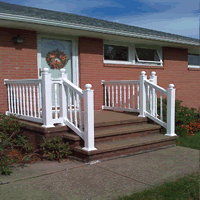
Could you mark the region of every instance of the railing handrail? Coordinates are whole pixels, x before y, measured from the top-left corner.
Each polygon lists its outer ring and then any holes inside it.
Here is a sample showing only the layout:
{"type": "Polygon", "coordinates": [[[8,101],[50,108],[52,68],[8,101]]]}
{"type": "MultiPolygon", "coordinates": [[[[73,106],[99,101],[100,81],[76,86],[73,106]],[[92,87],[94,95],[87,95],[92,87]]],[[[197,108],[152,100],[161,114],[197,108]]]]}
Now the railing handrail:
{"type": "Polygon", "coordinates": [[[24,83],[42,83],[42,79],[27,79],[13,80],[8,80],[4,79],[4,84],[12,84],[19,83],[17,84],[24,83]]]}
{"type": "Polygon", "coordinates": [[[156,90],[157,90],[165,95],[167,95],[167,91],[163,88],[153,83],[148,80],[147,81],[146,79],[144,84],[151,86],[156,90]]]}
{"type": "Polygon", "coordinates": [[[131,83],[139,83],[139,80],[114,80],[106,81],[102,80],[101,83],[104,84],[109,84],[109,83],[113,84],[111,83],[115,84],[119,83],[117,84],[123,83],[121,84],[126,83],[126,84],[131,83]]]}
{"type": "Polygon", "coordinates": [[[81,96],[82,99],[83,97],[83,90],[75,85],[75,84],[70,81],[66,78],[63,78],[63,84],[69,87],[81,96]]]}

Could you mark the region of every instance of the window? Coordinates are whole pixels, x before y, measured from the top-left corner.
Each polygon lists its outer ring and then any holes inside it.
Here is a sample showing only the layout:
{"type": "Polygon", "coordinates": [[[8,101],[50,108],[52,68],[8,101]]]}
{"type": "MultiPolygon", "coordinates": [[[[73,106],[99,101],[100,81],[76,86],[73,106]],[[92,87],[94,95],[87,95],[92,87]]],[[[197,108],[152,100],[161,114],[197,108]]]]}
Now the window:
{"type": "Polygon", "coordinates": [[[196,54],[188,54],[188,65],[197,66],[195,67],[200,66],[200,55],[196,54]]]}
{"type": "Polygon", "coordinates": [[[104,60],[109,60],[122,61],[126,61],[130,60],[128,58],[128,47],[123,46],[109,45],[104,45],[104,60]]]}
{"type": "Polygon", "coordinates": [[[136,46],[136,48],[133,44],[129,43],[118,42],[110,41],[104,41],[104,63],[113,64],[133,65],[153,65],[162,66],[163,62],[162,61],[162,48],[146,47],[147,46],[140,47],[142,46],[136,46]]]}
{"type": "Polygon", "coordinates": [[[136,50],[135,61],[141,63],[145,63],[149,62],[158,64],[162,63],[160,61],[159,55],[158,57],[158,53],[156,49],[150,49],[140,48],[136,48],[136,50]]]}

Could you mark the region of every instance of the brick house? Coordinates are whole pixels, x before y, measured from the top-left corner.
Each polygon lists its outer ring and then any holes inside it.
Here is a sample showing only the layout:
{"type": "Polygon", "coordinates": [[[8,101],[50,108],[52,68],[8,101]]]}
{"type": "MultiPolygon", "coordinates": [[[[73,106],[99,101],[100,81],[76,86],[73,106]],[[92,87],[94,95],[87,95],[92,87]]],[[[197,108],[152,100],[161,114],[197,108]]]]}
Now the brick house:
{"type": "Polygon", "coordinates": [[[8,105],[7,92],[4,83],[4,79],[41,79],[41,72],[48,67],[53,78],[59,78],[59,71],[55,66],[61,66],[59,58],[51,60],[51,54],[57,52],[61,55],[66,55],[62,63],[68,75],[68,79],[80,88],[84,89],[86,83],[90,83],[94,92],[94,110],[101,110],[104,102],[102,80],[108,81],[113,80],[138,80],[142,70],[149,76],[153,70],[158,77],[158,85],[166,89],[171,82],[175,85],[176,93],[176,98],[183,101],[182,105],[197,108],[200,106],[200,75],[199,40],[193,38],[131,26],[77,15],[48,10],[34,8],[6,3],[0,2],[0,64],[1,68],[0,81],[0,112],[4,112],[8,110],[8,105]],[[53,65],[54,60],[58,65],[53,65]]]}

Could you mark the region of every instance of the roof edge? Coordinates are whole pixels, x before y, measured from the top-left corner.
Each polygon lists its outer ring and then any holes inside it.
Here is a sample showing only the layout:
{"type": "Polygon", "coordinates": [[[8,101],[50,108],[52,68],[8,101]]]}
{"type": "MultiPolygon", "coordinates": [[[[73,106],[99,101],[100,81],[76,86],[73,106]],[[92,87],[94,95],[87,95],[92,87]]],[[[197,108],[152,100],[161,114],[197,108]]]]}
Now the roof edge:
{"type": "Polygon", "coordinates": [[[126,36],[139,38],[144,39],[158,40],[159,41],[172,42],[180,44],[184,44],[196,46],[200,46],[200,43],[194,42],[190,42],[172,39],[160,37],[158,36],[152,36],[144,34],[139,33],[132,33],[125,31],[117,31],[112,29],[104,28],[100,28],[88,25],[85,25],[68,22],[61,22],[53,20],[48,20],[40,18],[23,16],[24,15],[16,15],[4,13],[0,13],[0,19],[13,20],[11,21],[26,22],[36,24],[47,25],[58,26],[56,27],[70,28],[82,30],[97,32],[102,33],[108,33],[116,35],[126,36]]]}

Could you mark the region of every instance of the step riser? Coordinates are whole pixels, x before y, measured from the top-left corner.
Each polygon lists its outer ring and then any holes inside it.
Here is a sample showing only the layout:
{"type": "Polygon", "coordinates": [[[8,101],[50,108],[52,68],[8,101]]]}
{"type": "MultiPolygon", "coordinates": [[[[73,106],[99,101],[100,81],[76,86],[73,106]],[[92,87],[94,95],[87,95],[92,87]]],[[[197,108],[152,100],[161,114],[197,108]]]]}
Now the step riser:
{"type": "Polygon", "coordinates": [[[106,152],[94,155],[91,155],[89,156],[76,151],[73,151],[72,157],[73,156],[74,156],[80,159],[84,162],[89,162],[95,160],[102,160],[107,158],[111,158],[123,156],[132,155],[143,153],[151,151],[159,150],[160,149],[169,148],[175,146],[176,146],[175,141],[164,141],[166,142],[162,142],[151,144],[147,144],[140,146],[127,148],[125,149],[115,150],[111,152],[106,152]]]}
{"type": "Polygon", "coordinates": [[[154,130],[150,130],[138,132],[128,133],[122,134],[111,136],[107,136],[99,138],[95,138],[95,143],[101,143],[109,141],[118,140],[128,138],[136,137],[140,137],[152,134],[156,134],[160,133],[160,129],[156,129],[154,130]]]}

